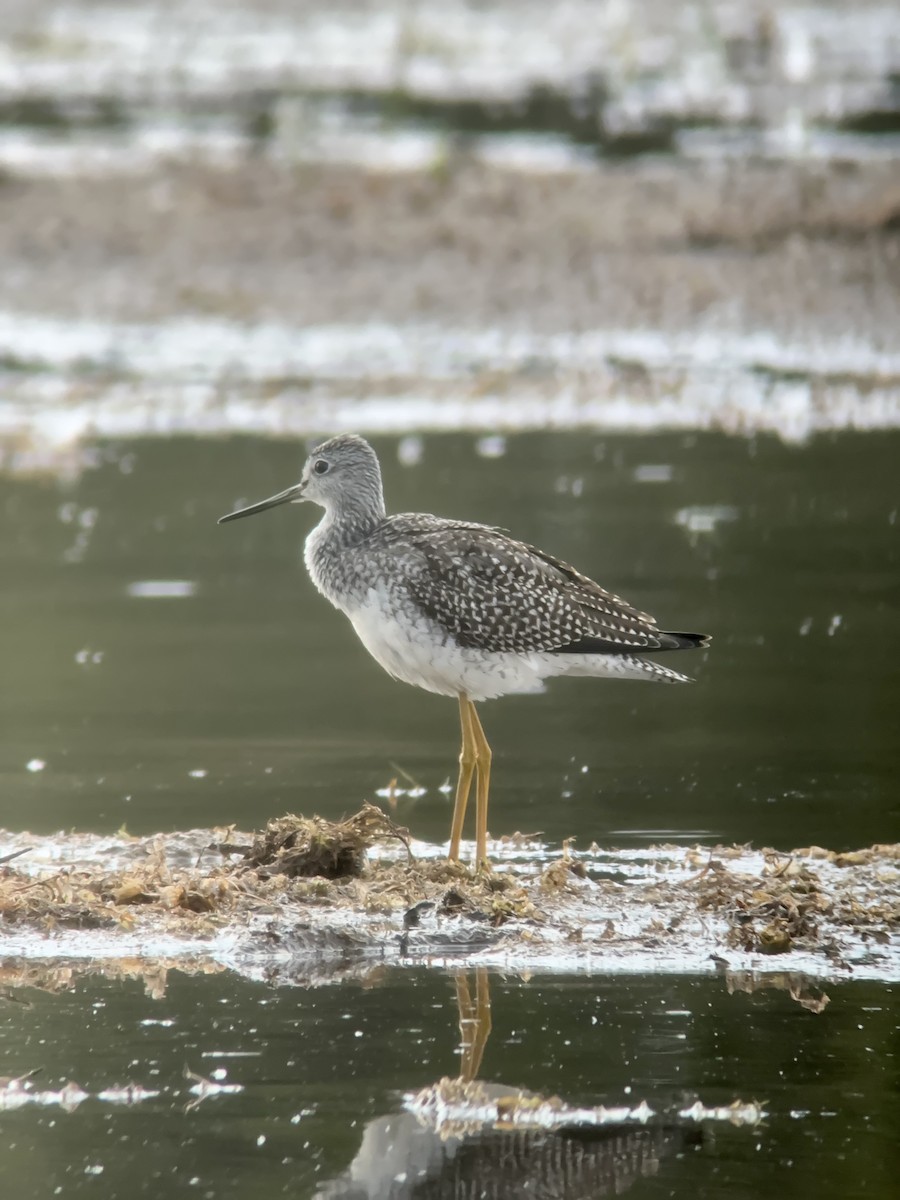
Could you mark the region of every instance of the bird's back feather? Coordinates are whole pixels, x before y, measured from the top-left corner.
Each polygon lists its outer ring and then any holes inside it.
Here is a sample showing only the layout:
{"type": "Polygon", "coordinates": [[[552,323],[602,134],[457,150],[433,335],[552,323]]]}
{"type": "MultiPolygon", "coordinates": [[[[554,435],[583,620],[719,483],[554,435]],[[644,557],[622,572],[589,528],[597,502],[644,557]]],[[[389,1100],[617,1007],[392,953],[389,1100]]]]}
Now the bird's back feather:
{"type": "Polygon", "coordinates": [[[386,519],[369,537],[396,562],[406,562],[401,584],[424,615],[449,634],[460,647],[500,652],[535,652],[629,654],[696,647],[707,644],[706,635],[661,632],[652,617],[628,604],[567,564],[492,527],[417,514],[402,514],[386,519]]]}

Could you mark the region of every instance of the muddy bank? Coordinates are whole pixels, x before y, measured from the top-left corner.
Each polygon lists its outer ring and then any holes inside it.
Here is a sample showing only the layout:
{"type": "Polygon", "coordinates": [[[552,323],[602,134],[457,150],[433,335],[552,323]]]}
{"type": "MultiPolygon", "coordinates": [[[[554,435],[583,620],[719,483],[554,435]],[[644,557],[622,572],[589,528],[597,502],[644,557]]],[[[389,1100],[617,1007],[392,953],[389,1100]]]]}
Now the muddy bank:
{"type": "Polygon", "coordinates": [[[803,439],[823,430],[891,428],[900,424],[896,331],[900,326],[900,187],[896,178],[898,16],[876,0],[849,9],[795,4],[741,14],[728,4],[598,6],[573,0],[524,22],[516,4],[341,4],[234,3],[216,12],[175,2],[118,9],[79,3],[6,6],[0,21],[0,377],[0,471],[78,474],[90,437],[238,432],[297,438],[345,428],[370,433],[416,429],[587,427],[605,430],[712,429],[803,439]]]}
{"type": "Polygon", "coordinates": [[[581,427],[611,430],[676,428],[776,433],[794,441],[823,430],[889,428],[900,422],[896,329],[900,327],[900,193],[893,170],[880,164],[743,163],[694,165],[659,161],[550,177],[482,167],[463,158],[444,169],[396,175],[335,167],[299,170],[247,158],[228,171],[171,163],[140,181],[113,176],[46,183],[13,175],[0,182],[5,212],[0,237],[0,376],[6,405],[0,421],[0,463],[11,472],[78,473],[88,439],[178,432],[302,437],[347,428],[369,433],[418,429],[581,427]]]}
{"type": "Polygon", "coordinates": [[[554,852],[519,836],[492,844],[493,872],[480,875],[443,859],[439,848],[411,841],[378,810],[369,806],[342,825],[287,816],[253,838],[230,831],[201,830],[146,839],[3,835],[0,874],[0,956],[27,964],[42,960],[161,960],[193,970],[229,967],[254,977],[313,980],[331,969],[365,972],[381,964],[499,965],[514,970],[594,970],[604,972],[728,972],[733,990],[753,990],[741,972],[774,973],[797,1000],[815,1012],[820,999],[790,977],[791,971],[819,977],[898,979],[900,847],[893,845],[840,854],[815,847],[784,853],[740,847],[657,847],[632,851],[554,852]]]}
{"type": "MultiPolygon", "coordinates": [[[[527,327],[534,332],[639,327],[677,331],[714,316],[717,328],[775,330],[785,339],[863,335],[882,348],[897,325],[897,233],[900,199],[895,171],[899,15],[878,0],[841,7],[787,3],[774,10],[739,12],[729,3],[597,5],[571,0],[523,20],[519,4],[351,3],[295,5],[279,0],[240,0],[212,9],[175,0],[118,7],[41,2],[5,4],[0,20],[0,308],[124,322],[157,321],[188,313],[295,324],[431,322],[466,327],[527,327]],[[695,140],[712,132],[713,142],[691,155],[695,140]],[[856,131],[855,143],[834,141],[841,129],[856,131]]],[[[15,364],[15,345],[0,352],[15,364]]]]}
{"type": "MultiPolygon", "coordinates": [[[[177,316],[212,316],[250,324],[277,319],[291,325],[438,323],[445,326],[523,329],[536,333],[615,328],[658,328],[670,333],[712,324],[720,331],[775,330],[783,341],[856,337],[877,349],[893,348],[900,315],[896,283],[900,260],[900,188],[892,164],[768,164],[751,161],[728,164],[636,163],[575,176],[545,177],[468,165],[464,159],[444,169],[394,176],[341,167],[296,170],[250,159],[226,172],[189,166],[165,167],[148,179],[109,178],[62,180],[50,188],[42,181],[11,175],[2,181],[0,309],[120,322],[157,322],[177,316]]],[[[16,345],[2,346],[8,368],[17,366],[16,345]]],[[[23,356],[22,369],[41,365],[23,356]]]]}

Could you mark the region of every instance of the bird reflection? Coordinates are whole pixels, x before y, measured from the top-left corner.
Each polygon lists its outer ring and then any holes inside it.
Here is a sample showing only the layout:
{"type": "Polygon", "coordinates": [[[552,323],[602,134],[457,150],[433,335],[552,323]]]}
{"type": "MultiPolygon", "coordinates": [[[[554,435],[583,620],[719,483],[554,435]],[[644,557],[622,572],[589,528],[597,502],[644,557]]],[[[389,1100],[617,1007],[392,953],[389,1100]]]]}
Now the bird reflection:
{"type": "Polygon", "coordinates": [[[657,1174],[662,1160],[682,1149],[689,1138],[682,1129],[626,1123],[595,1125],[565,1124],[554,1129],[515,1125],[516,1113],[562,1103],[516,1088],[477,1080],[491,1028],[490,982],[486,969],[476,969],[473,992],[468,976],[462,971],[455,978],[461,1057],[459,1077],[442,1080],[412,1097],[411,1111],[376,1118],[366,1125],[359,1151],[345,1174],[321,1187],[316,1200],[470,1200],[475,1197],[501,1200],[619,1196],[641,1177],[657,1174]]]}
{"type": "Polygon", "coordinates": [[[489,975],[485,968],[476,968],[475,977],[476,994],[473,1001],[466,972],[460,971],[455,975],[455,985],[460,1035],[461,1060],[459,1078],[465,1082],[473,1082],[480,1070],[485,1048],[492,1028],[489,975]]]}

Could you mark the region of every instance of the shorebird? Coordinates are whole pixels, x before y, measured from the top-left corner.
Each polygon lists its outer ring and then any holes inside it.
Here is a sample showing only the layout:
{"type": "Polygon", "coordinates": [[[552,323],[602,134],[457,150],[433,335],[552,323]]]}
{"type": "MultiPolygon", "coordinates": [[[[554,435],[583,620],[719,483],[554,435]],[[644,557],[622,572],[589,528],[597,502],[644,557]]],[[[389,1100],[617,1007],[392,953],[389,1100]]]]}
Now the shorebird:
{"type": "Polygon", "coordinates": [[[487,817],[492,755],[474,703],[510,694],[542,691],[545,679],[562,675],[688,683],[690,678],[642,656],[646,653],[697,648],[708,644],[707,634],[660,631],[654,619],[623,601],[566,563],[493,527],[426,514],[386,515],[379,461],[372,447],[358,435],[340,435],[318,445],[308,457],[299,482],[276,495],[221,517],[220,524],[290,503],[312,502],[324,508],[324,516],[305,541],[304,561],[314,586],[331,604],[346,615],[369,653],[394,678],[458,701],[462,740],[448,857],[457,861],[466,810],[474,776],[476,787],[476,867],[487,865],[487,817]]]}

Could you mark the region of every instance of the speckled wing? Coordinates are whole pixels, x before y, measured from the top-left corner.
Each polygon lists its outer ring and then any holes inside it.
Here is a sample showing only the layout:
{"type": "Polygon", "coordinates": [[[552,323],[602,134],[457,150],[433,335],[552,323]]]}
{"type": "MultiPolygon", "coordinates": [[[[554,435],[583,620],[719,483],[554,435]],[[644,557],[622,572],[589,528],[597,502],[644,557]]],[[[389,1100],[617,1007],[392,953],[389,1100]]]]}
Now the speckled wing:
{"type": "Polygon", "coordinates": [[[460,646],[491,651],[589,653],[635,653],[702,644],[698,636],[661,633],[652,617],[635,609],[565,563],[490,527],[415,515],[390,518],[381,529],[383,548],[408,561],[403,584],[407,594],[426,616],[452,635],[460,646]]]}

